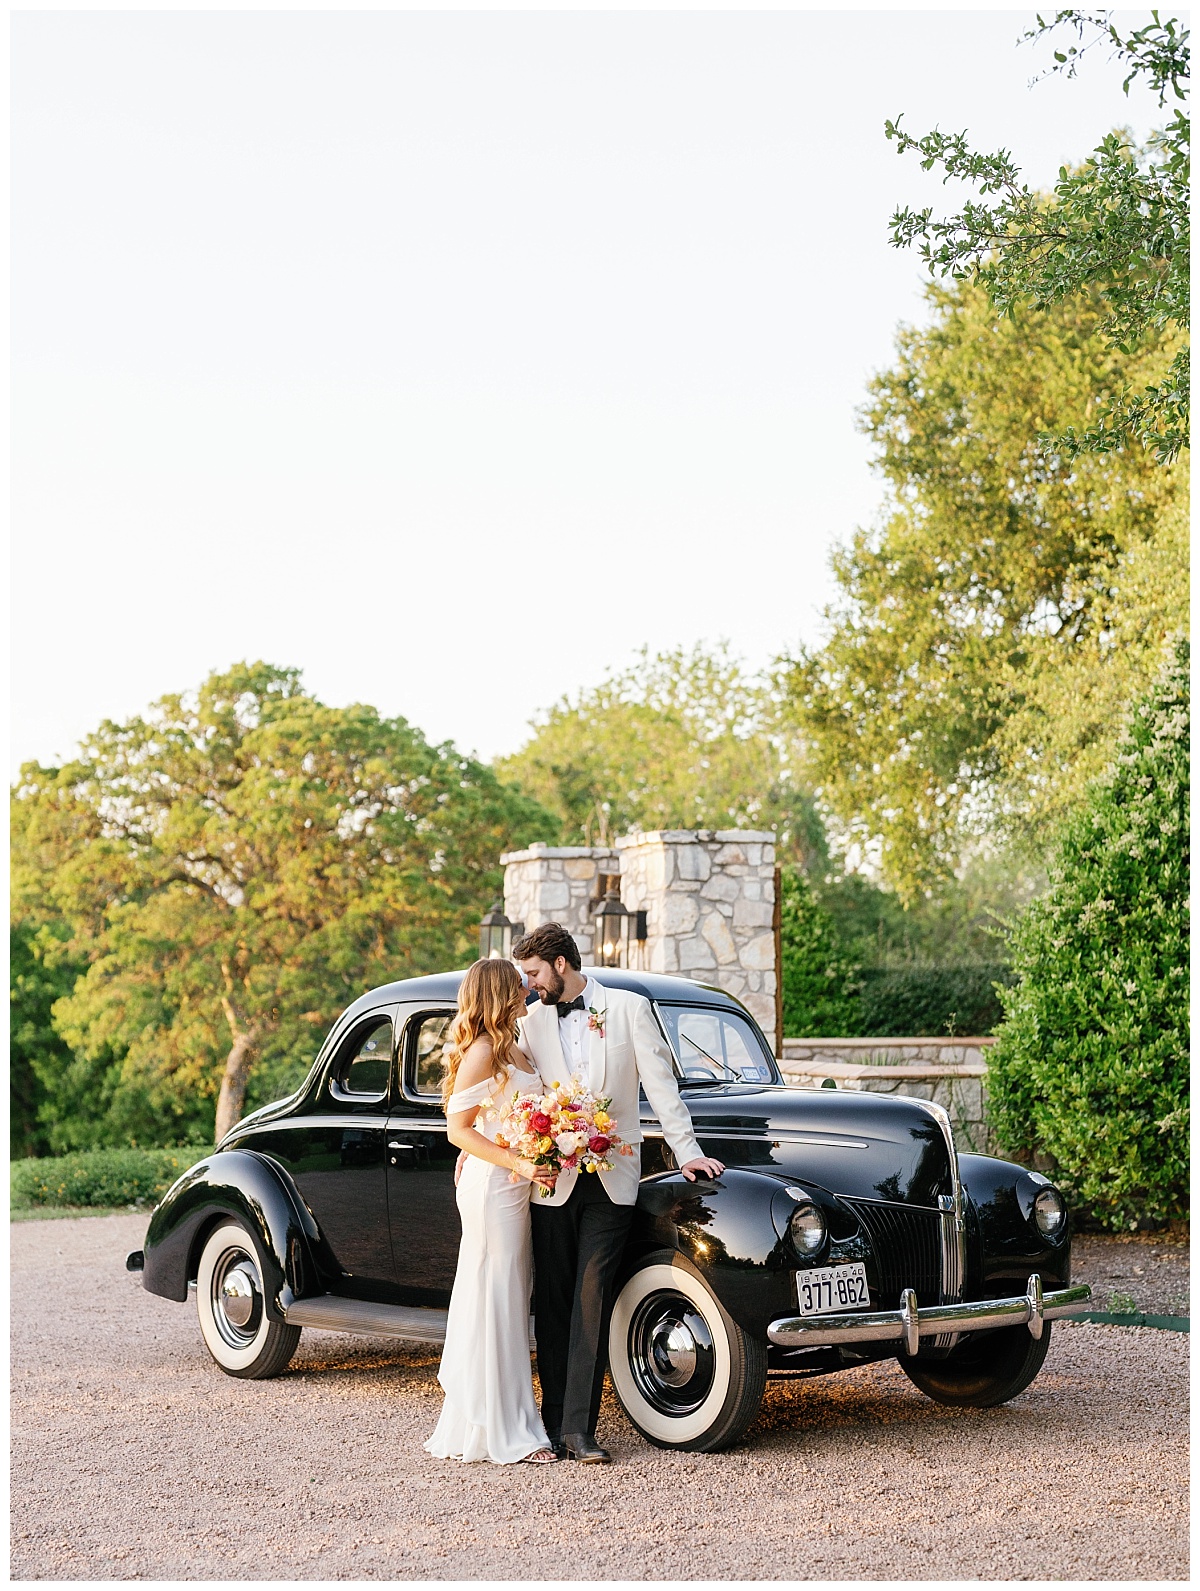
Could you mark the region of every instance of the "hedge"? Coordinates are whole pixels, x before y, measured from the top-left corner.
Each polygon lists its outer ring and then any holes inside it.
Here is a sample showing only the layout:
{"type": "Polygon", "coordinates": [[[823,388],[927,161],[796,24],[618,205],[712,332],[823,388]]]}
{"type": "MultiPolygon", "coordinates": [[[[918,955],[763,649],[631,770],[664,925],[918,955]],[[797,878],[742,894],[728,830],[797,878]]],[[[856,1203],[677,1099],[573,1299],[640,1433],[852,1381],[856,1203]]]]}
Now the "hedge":
{"type": "Polygon", "coordinates": [[[169,1149],[108,1149],[76,1153],[60,1157],[16,1160],[10,1165],[10,1196],[13,1209],[26,1209],[34,1207],[115,1207],[131,1205],[142,1207],[156,1203],[182,1173],[211,1150],[211,1146],[193,1145],[169,1149]]]}
{"type": "Polygon", "coordinates": [[[862,968],[858,973],[858,1035],[874,1037],[987,1035],[1002,1021],[1004,1012],[995,986],[1013,982],[1012,970],[1003,962],[966,965],[862,968]]]}

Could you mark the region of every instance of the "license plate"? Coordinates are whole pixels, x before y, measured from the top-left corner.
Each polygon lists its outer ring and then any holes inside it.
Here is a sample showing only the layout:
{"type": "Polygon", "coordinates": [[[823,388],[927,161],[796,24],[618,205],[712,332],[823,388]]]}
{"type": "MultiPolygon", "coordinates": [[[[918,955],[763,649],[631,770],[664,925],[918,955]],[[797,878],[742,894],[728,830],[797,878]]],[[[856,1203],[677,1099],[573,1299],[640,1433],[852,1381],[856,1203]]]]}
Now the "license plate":
{"type": "Polygon", "coordinates": [[[799,1312],[803,1315],[817,1314],[870,1307],[865,1265],[857,1262],[796,1273],[799,1312]]]}

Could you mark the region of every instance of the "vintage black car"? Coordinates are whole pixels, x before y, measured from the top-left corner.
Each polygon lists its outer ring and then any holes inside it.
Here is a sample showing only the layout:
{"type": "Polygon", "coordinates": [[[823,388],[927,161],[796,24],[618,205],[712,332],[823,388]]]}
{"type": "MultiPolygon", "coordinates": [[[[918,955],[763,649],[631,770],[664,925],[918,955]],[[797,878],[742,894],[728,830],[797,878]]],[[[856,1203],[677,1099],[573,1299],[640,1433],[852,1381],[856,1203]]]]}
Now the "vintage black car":
{"type": "MultiPolygon", "coordinates": [[[[677,1061],[680,1085],[703,1149],[729,1168],[717,1182],[687,1182],[679,1173],[643,1098],[643,1181],[608,1338],[611,1378],[626,1414],[648,1441],[664,1448],[710,1451],[735,1442],[755,1417],[768,1375],[814,1376],[894,1356],[918,1388],[942,1403],[988,1408],[1020,1394],[1039,1372],[1051,1340],[1050,1318],[1086,1308],[1089,1288],[1070,1285],[1070,1218],[1062,1195],[1039,1173],[991,1157],[957,1153],[944,1110],[914,1098],[783,1085],[770,1047],[746,1009],[725,993],[685,979],[592,968],[600,982],[647,996],[677,1061]]],[[[451,1147],[439,1099],[443,1049],[461,972],[388,984],[361,997],[337,1021],[304,1083],[290,1098],[255,1111],[174,1185],[152,1215],[144,1248],[128,1258],[150,1291],[183,1303],[194,1285],[201,1332],[216,1363],[234,1377],[272,1377],[289,1364],[304,1326],[435,1342],[443,1335],[459,1240],[451,1147]]]]}

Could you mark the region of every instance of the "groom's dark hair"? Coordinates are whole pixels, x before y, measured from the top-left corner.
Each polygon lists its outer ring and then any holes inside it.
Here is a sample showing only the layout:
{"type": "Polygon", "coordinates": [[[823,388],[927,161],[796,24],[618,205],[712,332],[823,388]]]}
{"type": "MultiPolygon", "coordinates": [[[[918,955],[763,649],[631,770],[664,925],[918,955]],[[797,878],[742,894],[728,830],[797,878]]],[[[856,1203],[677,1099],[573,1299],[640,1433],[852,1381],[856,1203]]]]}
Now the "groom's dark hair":
{"type": "Polygon", "coordinates": [[[573,936],[561,923],[549,922],[539,926],[521,938],[512,948],[511,955],[517,961],[532,958],[540,958],[552,966],[558,956],[565,958],[569,966],[578,971],[581,967],[581,956],[573,936]]]}

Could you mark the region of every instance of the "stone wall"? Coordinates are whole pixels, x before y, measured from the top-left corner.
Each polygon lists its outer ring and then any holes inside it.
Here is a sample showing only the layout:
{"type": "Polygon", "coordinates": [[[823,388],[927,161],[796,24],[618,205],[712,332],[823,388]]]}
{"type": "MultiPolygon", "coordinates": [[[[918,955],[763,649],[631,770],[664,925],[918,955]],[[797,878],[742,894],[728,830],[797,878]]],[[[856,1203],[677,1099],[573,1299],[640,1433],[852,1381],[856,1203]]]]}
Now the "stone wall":
{"type": "Polygon", "coordinates": [[[630,834],[615,841],[621,864],[621,899],[626,908],[647,911],[647,937],[635,955],[639,969],[693,978],[717,985],[744,1002],[768,1035],[774,1035],[777,969],[774,929],[774,834],[762,831],[655,831],[630,834]]]}
{"type": "Polygon", "coordinates": [[[528,849],[503,855],[500,859],[504,869],[504,911],[513,923],[523,923],[527,931],[547,921],[560,921],[573,935],[586,965],[594,959],[594,919],[590,913],[600,894],[599,883],[602,874],[619,875],[620,864],[617,852],[609,848],[551,847],[539,842],[528,849]]]}
{"type": "Polygon", "coordinates": [[[636,833],[618,839],[614,848],[552,847],[540,844],[501,857],[505,869],[504,910],[509,919],[531,929],[549,920],[561,921],[574,936],[586,965],[596,960],[594,908],[602,894],[602,878],[619,874],[620,899],[628,911],[646,911],[647,937],[632,953],[633,970],[663,972],[716,984],[744,1002],[769,1036],[775,1033],[777,972],[774,928],[774,834],[761,831],[658,831],[636,833]]]}
{"type": "Polygon", "coordinates": [[[860,1038],[785,1038],[780,1065],[786,1082],[811,1088],[832,1080],[837,1087],[907,1095],[939,1102],[949,1113],[960,1152],[995,1153],[995,1141],[989,1120],[986,1084],[987,1052],[995,1039],[986,1037],[896,1039],[860,1038]]]}

